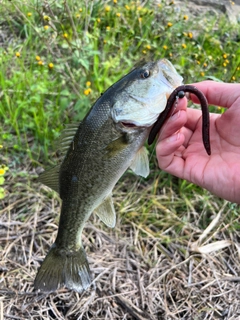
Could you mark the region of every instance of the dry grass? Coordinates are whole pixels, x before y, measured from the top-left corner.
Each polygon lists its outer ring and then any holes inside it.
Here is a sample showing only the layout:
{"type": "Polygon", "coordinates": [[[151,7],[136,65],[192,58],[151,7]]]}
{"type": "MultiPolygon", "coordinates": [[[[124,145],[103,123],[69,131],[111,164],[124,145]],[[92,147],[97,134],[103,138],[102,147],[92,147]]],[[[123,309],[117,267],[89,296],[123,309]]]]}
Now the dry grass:
{"type": "MultiPolygon", "coordinates": [[[[94,215],[85,228],[83,240],[89,259],[94,281],[91,289],[81,295],[63,288],[57,292],[49,295],[36,294],[33,290],[33,281],[40,263],[56,236],[59,207],[59,198],[47,188],[35,182],[36,172],[30,165],[25,164],[25,169],[11,168],[7,181],[9,196],[2,201],[0,211],[1,223],[0,236],[1,244],[0,319],[170,319],[240,319],[240,281],[239,248],[237,244],[239,236],[226,222],[231,209],[227,202],[211,201],[215,204],[209,209],[205,207],[196,209],[200,202],[199,195],[193,195],[193,199],[184,212],[178,209],[180,199],[169,186],[157,191],[151,185],[144,182],[140,184],[130,174],[125,177],[115,190],[115,201],[118,214],[118,223],[114,230],[106,229],[94,215]],[[226,247],[206,254],[196,252],[201,247],[221,240],[228,240],[226,247]],[[201,218],[208,209],[214,220],[204,235],[200,227],[201,218]],[[171,196],[174,201],[168,201],[171,196]]],[[[237,223],[237,219],[230,223],[237,223]]]]}

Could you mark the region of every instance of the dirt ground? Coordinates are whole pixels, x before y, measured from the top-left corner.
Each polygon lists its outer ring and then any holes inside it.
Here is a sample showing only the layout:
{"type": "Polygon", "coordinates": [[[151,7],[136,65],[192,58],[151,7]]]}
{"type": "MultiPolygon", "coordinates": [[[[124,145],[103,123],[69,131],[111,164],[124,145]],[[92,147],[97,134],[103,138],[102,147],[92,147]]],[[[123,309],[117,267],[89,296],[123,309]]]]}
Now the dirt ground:
{"type": "MultiPolygon", "coordinates": [[[[56,236],[60,204],[58,196],[36,181],[36,169],[28,164],[20,171],[17,162],[14,174],[8,178],[8,186],[9,196],[2,201],[0,210],[1,222],[0,234],[1,252],[0,275],[0,319],[118,319],[149,319],[153,320],[192,319],[212,319],[233,320],[240,319],[240,257],[239,234],[231,233],[230,228],[224,221],[233,207],[227,202],[221,207],[216,201],[214,209],[209,214],[215,216],[211,223],[212,230],[202,232],[197,225],[201,215],[206,214],[206,208],[195,210],[193,202],[191,211],[181,213],[163,205],[167,195],[161,194],[151,195],[152,186],[133,185],[134,192],[129,192],[129,187],[132,183],[132,177],[127,175],[122,183],[114,190],[114,200],[118,215],[116,229],[107,229],[94,214],[84,229],[83,242],[89,259],[94,281],[92,287],[81,295],[63,288],[52,294],[40,294],[33,291],[33,281],[40,264],[56,236]],[[133,215],[138,205],[137,213],[141,212],[139,201],[142,197],[147,201],[156,201],[155,213],[166,222],[166,228],[157,237],[154,225],[143,226],[135,224],[135,219],[125,220],[127,211],[133,215]],[[173,221],[181,221],[185,215],[189,215],[189,221],[178,234],[172,227],[173,221]],[[226,246],[217,250],[210,249],[210,253],[201,253],[206,243],[213,247],[218,241],[225,242],[226,246]],[[124,202],[124,209],[119,205],[124,202]]],[[[176,194],[174,202],[178,202],[176,194]]]]}

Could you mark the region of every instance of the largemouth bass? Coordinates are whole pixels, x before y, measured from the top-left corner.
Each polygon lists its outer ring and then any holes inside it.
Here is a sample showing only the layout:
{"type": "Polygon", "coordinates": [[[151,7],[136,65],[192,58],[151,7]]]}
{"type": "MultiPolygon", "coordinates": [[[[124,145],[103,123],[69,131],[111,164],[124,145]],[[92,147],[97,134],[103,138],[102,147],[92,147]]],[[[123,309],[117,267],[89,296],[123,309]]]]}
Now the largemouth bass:
{"type": "Polygon", "coordinates": [[[94,211],[105,224],[111,228],[115,226],[116,216],[111,195],[113,188],[121,176],[129,167],[138,175],[145,177],[149,174],[149,166],[147,152],[144,145],[152,126],[166,106],[167,99],[171,92],[182,83],[182,78],[168,60],[163,59],[156,62],[145,63],[137,67],[109,88],[94,104],[84,119],[79,125],[74,136],[71,128],[65,131],[62,146],[66,148],[65,141],[71,141],[64,159],[62,163],[49,170],[45,171],[40,177],[40,181],[58,192],[62,200],[61,212],[57,237],[41,266],[35,279],[34,286],[41,291],[50,292],[55,290],[62,286],[81,292],[89,287],[91,283],[90,269],[81,239],[82,232],[86,221],[94,211]]]}

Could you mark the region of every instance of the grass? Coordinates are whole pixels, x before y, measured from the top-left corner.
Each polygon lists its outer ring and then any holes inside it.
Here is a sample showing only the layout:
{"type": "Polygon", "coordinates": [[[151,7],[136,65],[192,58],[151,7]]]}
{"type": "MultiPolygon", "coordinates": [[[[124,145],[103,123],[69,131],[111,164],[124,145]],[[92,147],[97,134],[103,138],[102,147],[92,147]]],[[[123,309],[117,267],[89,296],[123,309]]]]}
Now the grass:
{"type": "Polygon", "coordinates": [[[48,296],[37,296],[33,291],[32,283],[39,265],[56,236],[60,202],[57,194],[35,181],[42,166],[51,164],[57,160],[54,145],[64,125],[81,120],[97,97],[141,60],[154,60],[165,57],[171,61],[187,83],[203,80],[209,78],[230,82],[239,82],[240,72],[239,26],[233,26],[220,14],[188,15],[184,9],[170,1],[161,1],[158,6],[151,0],[143,6],[138,2],[115,1],[45,1],[43,5],[39,1],[29,0],[24,2],[16,0],[7,2],[0,9],[0,115],[2,122],[0,129],[0,210],[2,229],[0,233],[2,254],[0,269],[1,280],[0,319],[4,318],[98,319],[235,319],[239,315],[239,248],[236,244],[239,232],[239,207],[215,197],[199,187],[171,176],[157,169],[153,146],[149,149],[151,173],[147,179],[136,178],[129,170],[114,189],[114,201],[118,217],[117,227],[113,230],[106,229],[94,215],[86,227],[83,240],[90,260],[96,288],[81,295],[63,289],[48,296]],[[201,253],[209,243],[218,245],[221,240],[231,241],[223,249],[213,250],[210,255],[201,253]],[[212,227],[204,238],[200,238],[211,223],[212,227]]]}

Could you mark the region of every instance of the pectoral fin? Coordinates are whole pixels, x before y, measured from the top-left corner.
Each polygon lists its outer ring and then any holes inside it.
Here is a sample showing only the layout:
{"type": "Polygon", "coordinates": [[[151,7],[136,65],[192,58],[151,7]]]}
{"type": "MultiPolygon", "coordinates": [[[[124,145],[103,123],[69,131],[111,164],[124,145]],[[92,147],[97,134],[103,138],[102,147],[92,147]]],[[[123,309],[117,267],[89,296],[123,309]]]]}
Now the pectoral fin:
{"type": "Polygon", "coordinates": [[[113,228],[115,227],[116,221],[116,215],[111,195],[110,195],[94,210],[95,212],[98,216],[108,227],[113,228]]]}
{"type": "Polygon", "coordinates": [[[131,135],[130,135],[126,133],[120,136],[115,140],[111,141],[105,148],[104,150],[105,152],[105,158],[115,157],[116,156],[129,145],[132,141],[131,135]]]}
{"type": "Polygon", "coordinates": [[[149,162],[148,158],[147,149],[144,147],[142,147],[137,153],[130,167],[134,173],[141,176],[145,178],[149,175],[149,162]]]}

